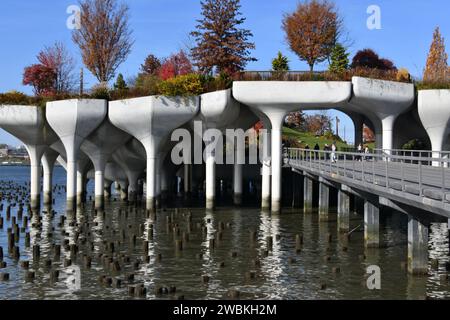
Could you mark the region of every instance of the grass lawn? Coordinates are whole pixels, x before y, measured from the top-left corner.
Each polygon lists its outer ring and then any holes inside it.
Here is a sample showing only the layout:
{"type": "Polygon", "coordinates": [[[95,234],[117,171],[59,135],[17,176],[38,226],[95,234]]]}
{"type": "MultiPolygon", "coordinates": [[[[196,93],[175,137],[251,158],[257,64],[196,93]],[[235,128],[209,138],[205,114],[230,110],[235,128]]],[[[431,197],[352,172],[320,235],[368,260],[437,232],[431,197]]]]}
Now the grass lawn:
{"type": "MultiPolygon", "coordinates": [[[[301,132],[290,128],[284,127],[283,130],[283,136],[287,138],[296,139],[304,148],[307,144],[312,150],[317,142],[319,144],[321,151],[326,144],[330,145],[335,141],[332,139],[330,139],[323,136],[317,138],[315,135],[308,132],[301,132]]],[[[337,140],[337,146],[339,150],[343,148],[348,148],[353,146],[347,144],[337,140]]]]}

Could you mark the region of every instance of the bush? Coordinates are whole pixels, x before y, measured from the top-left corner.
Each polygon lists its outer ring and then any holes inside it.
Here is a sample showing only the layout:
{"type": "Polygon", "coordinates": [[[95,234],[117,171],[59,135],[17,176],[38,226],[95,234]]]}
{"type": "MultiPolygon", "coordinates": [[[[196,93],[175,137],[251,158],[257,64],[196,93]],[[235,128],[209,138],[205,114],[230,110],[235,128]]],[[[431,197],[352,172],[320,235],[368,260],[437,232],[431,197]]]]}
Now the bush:
{"type": "Polygon", "coordinates": [[[203,93],[204,89],[203,83],[204,78],[197,74],[190,74],[186,75],[183,75],[163,81],[158,85],[158,90],[160,95],[169,96],[188,96],[199,95],[203,93]]]}
{"type": "Polygon", "coordinates": [[[92,90],[90,97],[92,99],[99,99],[110,100],[110,91],[107,85],[107,84],[102,83],[93,87],[92,90]]]}
{"type": "Polygon", "coordinates": [[[153,75],[143,74],[139,74],[139,75],[136,80],[135,87],[135,89],[137,89],[142,92],[146,95],[154,95],[158,93],[158,86],[161,81],[157,76],[153,75]]]}
{"type": "Polygon", "coordinates": [[[402,68],[398,70],[396,77],[396,81],[401,82],[411,82],[411,76],[409,72],[406,68],[402,68]]]}

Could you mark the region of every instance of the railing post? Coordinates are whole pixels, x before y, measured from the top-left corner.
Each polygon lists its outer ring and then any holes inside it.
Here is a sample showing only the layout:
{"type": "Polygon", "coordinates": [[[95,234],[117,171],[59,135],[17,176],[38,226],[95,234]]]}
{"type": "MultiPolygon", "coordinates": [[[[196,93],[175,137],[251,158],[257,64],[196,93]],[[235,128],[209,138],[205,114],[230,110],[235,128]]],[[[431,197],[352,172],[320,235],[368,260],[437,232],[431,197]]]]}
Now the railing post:
{"type": "Polygon", "coordinates": [[[418,167],[419,171],[419,196],[423,197],[422,190],[422,165],[420,160],[419,163],[419,169],[418,167]]]}

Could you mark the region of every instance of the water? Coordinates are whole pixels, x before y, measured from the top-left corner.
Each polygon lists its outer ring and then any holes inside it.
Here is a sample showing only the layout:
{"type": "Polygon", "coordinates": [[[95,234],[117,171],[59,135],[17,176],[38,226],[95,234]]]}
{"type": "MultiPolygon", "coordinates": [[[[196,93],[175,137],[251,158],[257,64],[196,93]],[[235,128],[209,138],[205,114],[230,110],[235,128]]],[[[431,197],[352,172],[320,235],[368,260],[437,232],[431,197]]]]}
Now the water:
{"type": "MultiPolygon", "coordinates": [[[[0,282],[0,299],[138,299],[128,295],[128,285],[144,284],[147,289],[146,299],[173,299],[181,295],[188,299],[225,299],[229,289],[239,289],[242,299],[401,299],[450,298],[449,281],[441,281],[440,276],[446,273],[444,264],[448,259],[448,233],[446,224],[432,224],[430,231],[430,258],[440,260],[438,271],[430,267],[428,276],[414,277],[407,274],[404,263],[407,259],[406,217],[398,213],[383,212],[380,226],[382,249],[364,250],[362,227],[353,233],[349,241],[337,233],[336,214],[332,212],[330,222],[319,222],[317,213],[304,214],[299,210],[286,210],[280,215],[271,215],[256,209],[222,208],[211,214],[202,209],[179,209],[177,213],[171,209],[148,218],[143,210],[126,207],[118,201],[109,202],[104,213],[95,214],[88,203],[87,209],[68,216],[63,225],[58,225],[65,206],[63,190],[55,192],[54,216],[42,212],[42,231],[29,225],[32,246],[26,249],[24,232],[20,236],[20,261],[30,260],[30,269],[37,273],[33,282],[26,282],[26,271],[8,255],[7,229],[12,223],[6,220],[6,200],[1,214],[4,219],[4,227],[0,232],[0,244],[3,248],[7,267],[1,271],[10,273],[10,281],[0,282]],[[366,284],[366,267],[377,264],[381,269],[381,290],[368,290],[366,284]],[[115,259],[120,262],[121,271],[115,273],[102,262],[101,252],[106,255],[105,243],[115,243],[115,259]],[[70,251],[64,249],[64,238],[75,244],[78,230],[79,250],[71,266],[64,267],[64,259],[70,257],[70,251]],[[188,228],[188,211],[192,213],[192,226],[188,242],[184,241],[182,251],[175,251],[174,239],[181,239],[188,228]],[[123,280],[122,288],[114,288],[99,283],[100,276],[116,277],[123,280]],[[151,223],[154,231],[148,247],[150,262],[145,264],[143,252],[143,241],[148,239],[151,223]],[[155,288],[176,286],[176,294],[155,294],[155,288]],[[34,244],[41,244],[41,258],[33,262],[32,248],[34,244]],[[300,254],[295,251],[295,237],[302,233],[304,241],[300,254]],[[54,260],[52,247],[54,243],[62,245],[60,260],[54,260]],[[59,282],[50,281],[50,270],[60,270],[59,282]],[[266,258],[265,254],[268,236],[273,236],[273,247],[266,258]],[[83,254],[92,257],[91,269],[84,266],[83,254]],[[257,231],[257,241],[251,241],[250,230],[257,231]],[[127,274],[134,274],[134,280],[131,284],[125,279],[127,274]],[[216,233],[221,224],[223,228],[221,241],[216,233]],[[44,266],[47,258],[53,259],[51,268],[44,266]],[[130,263],[122,262],[121,255],[130,257],[130,263]],[[136,271],[132,264],[137,260],[142,260],[136,271]],[[211,278],[207,284],[201,280],[206,274],[211,278]],[[210,239],[215,237],[215,248],[210,247],[210,239]],[[130,239],[133,234],[137,235],[135,246],[130,239]],[[173,217],[172,224],[168,226],[167,217],[173,217]],[[247,277],[250,271],[255,273],[254,279],[247,277]],[[332,272],[335,267],[340,267],[340,273],[332,272]],[[173,228],[179,226],[180,236],[173,228]],[[60,234],[63,228],[67,235],[60,234]],[[162,258],[160,262],[157,258],[158,253],[162,258]],[[333,241],[328,242],[329,233],[333,241]],[[75,277],[79,269],[80,278],[75,277]],[[77,287],[78,278],[81,286],[77,287]],[[254,263],[259,259],[260,265],[254,263]]],[[[0,167],[0,178],[20,184],[28,183],[29,175],[28,167],[0,167]]],[[[55,171],[54,184],[63,185],[65,181],[65,171],[58,167],[55,171]]],[[[354,213],[351,217],[351,229],[363,225],[362,216],[354,213]]],[[[12,207],[11,216],[17,216],[17,207],[12,207]]]]}

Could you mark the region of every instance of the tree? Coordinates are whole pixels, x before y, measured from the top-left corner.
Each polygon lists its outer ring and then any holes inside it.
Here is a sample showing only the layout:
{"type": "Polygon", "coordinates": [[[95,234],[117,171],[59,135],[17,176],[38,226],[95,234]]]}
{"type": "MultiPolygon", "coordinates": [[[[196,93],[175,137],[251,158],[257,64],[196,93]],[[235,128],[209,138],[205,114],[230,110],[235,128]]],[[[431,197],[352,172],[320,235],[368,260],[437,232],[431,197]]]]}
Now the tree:
{"type": "Polygon", "coordinates": [[[363,128],[363,139],[364,143],[371,143],[375,141],[375,135],[373,131],[366,125],[364,123],[363,128]]]}
{"type": "Polygon", "coordinates": [[[423,80],[429,82],[445,82],[448,78],[448,63],[447,65],[448,56],[445,49],[445,45],[444,38],[441,36],[439,26],[434,30],[433,39],[427,59],[426,66],[424,71],[423,80]]]}
{"type": "Polygon", "coordinates": [[[281,71],[281,72],[285,71],[289,71],[289,62],[288,58],[281,53],[281,51],[279,51],[277,57],[272,60],[272,70],[275,71],[281,71]]]}
{"type": "Polygon", "coordinates": [[[385,59],[380,58],[378,54],[371,49],[365,49],[358,51],[352,60],[351,68],[356,68],[361,67],[359,68],[377,69],[385,71],[395,70],[397,69],[392,61],[385,59]]]}
{"type": "Polygon", "coordinates": [[[55,89],[56,75],[53,69],[49,67],[45,66],[41,64],[34,64],[24,69],[23,80],[23,85],[29,85],[33,86],[35,95],[40,96],[46,95],[50,95],[55,93],[55,89]]]}
{"type": "Polygon", "coordinates": [[[306,129],[305,122],[305,115],[302,111],[299,111],[295,112],[289,113],[287,117],[286,118],[286,125],[291,128],[295,128],[303,131],[304,130],[306,129]]]}
{"type": "Polygon", "coordinates": [[[144,64],[141,65],[141,69],[144,74],[149,75],[157,75],[161,66],[161,62],[159,58],[152,54],[149,54],[145,60],[144,64]]]}
{"type": "Polygon", "coordinates": [[[197,21],[196,31],[191,32],[196,44],[191,50],[191,54],[195,62],[195,66],[203,73],[210,74],[214,72],[231,75],[244,69],[247,63],[253,61],[257,60],[251,56],[250,50],[255,48],[254,43],[248,41],[253,35],[248,29],[239,28],[246,20],[239,11],[241,7],[240,0],[202,0],[201,2],[203,19],[197,21]]]}
{"type": "Polygon", "coordinates": [[[164,60],[159,70],[159,75],[162,80],[166,80],[178,76],[182,75],[186,75],[190,73],[193,73],[193,69],[192,64],[185,52],[182,50],[177,53],[172,55],[168,58],[164,60]]]}
{"type": "Polygon", "coordinates": [[[123,76],[120,72],[117,78],[116,83],[114,85],[114,89],[120,91],[124,91],[128,90],[128,87],[126,81],[125,81],[123,76]]]}
{"type": "Polygon", "coordinates": [[[57,94],[68,93],[72,91],[76,85],[76,79],[74,74],[75,64],[74,60],[63,43],[57,42],[51,47],[45,47],[37,56],[38,61],[44,66],[54,71],[55,77],[54,90],[57,94]]]}
{"type": "Polygon", "coordinates": [[[283,22],[283,28],[286,33],[286,38],[291,50],[297,54],[302,61],[306,61],[312,73],[315,64],[325,61],[330,55],[342,32],[343,27],[343,23],[334,5],[326,0],[310,0],[299,4],[295,12],[289,14],[285,14],[283,22]]]}
{"type": "Polygon", "coordinates": [[[133,43],[129,26],[128,6],[124,4],[118,4],[116,0],[82,0],[80,5],[81,9],[81,19],[80,28],[73,31],[73,41],[79,46],[82,55],[83,61],[89,71],[97,78],[99,82],[108,82],[113,78],[117,69],[126,59],[131,51],[133,43]]]}
{"type": "Polygon", "coordinates": [[[332,120],[330,116],[329,117],[327,113],[328,112],[324,111],[323,112],[316,114],[306,116],[305,121],[307,130],[312,133],[318,135],[323,135],[327,132],[331,132],[332,131],[331,126],[332,128],[332,120]]]}
{"type": "Polygon", "coordinates": [[[349,65],[349,53],[347,53],[345,47],[338,43],[333,49],[330,56],[331,62],[329,66],[329,71],[333,73],[342,73],[346,71],[348,69],[349,65]]]}

